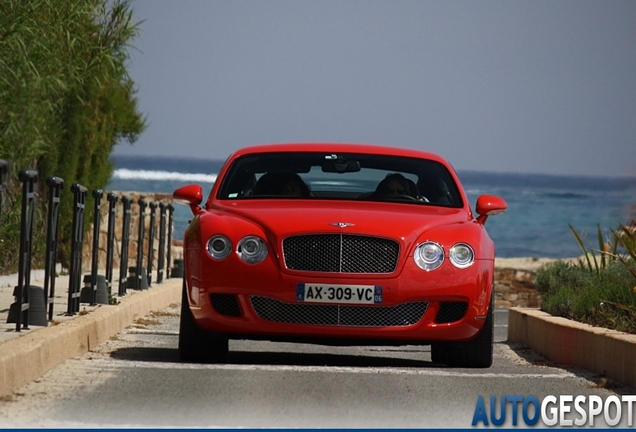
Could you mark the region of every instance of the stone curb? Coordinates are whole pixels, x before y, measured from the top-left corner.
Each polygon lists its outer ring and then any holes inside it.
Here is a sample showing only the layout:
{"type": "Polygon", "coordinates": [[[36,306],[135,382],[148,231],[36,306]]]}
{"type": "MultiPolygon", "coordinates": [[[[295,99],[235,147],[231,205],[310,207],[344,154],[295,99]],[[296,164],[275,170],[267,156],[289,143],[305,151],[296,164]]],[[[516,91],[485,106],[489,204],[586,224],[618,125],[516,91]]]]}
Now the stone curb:
{"type": "Polygon", "coordinates": [[[129,326],[137,319],[181,300],[182,279],[169,279],[144,291],[134,291],[128,296],[121,299],[119,305],[102,305],[92,312],[61,323],[57,325],[42,328],[20,337],[9,340],[0,345],[0,396],[8,395],[16,389],[34,380],[68,359],[83,354],[99,345],[129,326]]]}
{"type": "Polygon", "coordinates": [[[582,368],[595,372],[623,385],[636,388],[636,336],[621,332],[588,325],[560,317],[556,317],[536,309],[512,307],[509,311],[508,341],[522,343],[541,355],[558,364],[582,368]]]}

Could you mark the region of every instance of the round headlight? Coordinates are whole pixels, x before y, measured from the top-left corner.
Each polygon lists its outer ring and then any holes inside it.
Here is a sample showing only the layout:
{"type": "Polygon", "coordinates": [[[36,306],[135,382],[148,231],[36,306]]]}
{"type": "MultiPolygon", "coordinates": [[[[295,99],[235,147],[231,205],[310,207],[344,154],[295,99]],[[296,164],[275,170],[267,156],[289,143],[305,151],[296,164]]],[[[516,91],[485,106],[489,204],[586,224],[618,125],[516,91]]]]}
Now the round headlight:
{"type": "Polygon", "coordinates": [[[238,256],[245,262],[249,264],[257,264],[261,262],[266,258],[268,251],[266,243],[258,237],[254,236],[246,236],[238,243],[237,252],[238,256]]]}
{"type": "Polygon", "coordinates": [[[441,246],[433,242],[425,242],[416,247],[414,255],[414,259],[417,265],[424,270],[429,271],[434,270],[440,267],[444,260],[444,252],[441,246]]]}
{"type": "Polygon", "coordinates": [[[458,243],[451,248],[449,252],[449,257],[453,265],[459,268],[466,268],[473,264],[474,260],[474,254],[473,250],[469,245],[462,243],[458,243]]]}
{"type": "Polygon", "coordinates": [[[222,235],[215,235],[208,240],[207,247],[208,252],[211,257],[217,260],[221,260],[225,258],[230,255],[232,249],[232,245],[230,240],[226,237],[222,235]]]}

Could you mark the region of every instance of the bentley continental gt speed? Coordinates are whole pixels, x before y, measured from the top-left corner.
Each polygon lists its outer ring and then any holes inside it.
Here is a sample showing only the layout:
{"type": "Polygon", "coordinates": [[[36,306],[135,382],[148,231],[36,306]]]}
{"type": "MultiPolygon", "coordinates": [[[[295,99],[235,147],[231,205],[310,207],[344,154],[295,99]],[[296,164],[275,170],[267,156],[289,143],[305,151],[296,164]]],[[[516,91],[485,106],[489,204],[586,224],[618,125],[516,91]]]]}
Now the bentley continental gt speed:
{"type": "Polygon", "coordinates": [[[453,167],[439,155],[420,151],[368,145],[306,143],[253,146],[237,151],[226,160],[207,199],[200,185],[185,185],[174,192],[175,201],[189,205],[193,215],[184,235],[184,275],[178,351],[183,361],[218,362],[227,354],[230,339],[264,340],[339,345],[431,345],[432,361],[454,367],[491,367],[493,356],[493,283],[495,247],[484,226],[489,216],[501,214],[507,209],[504,199],[490,195],[478,196],[474,213],[453,167]]]}

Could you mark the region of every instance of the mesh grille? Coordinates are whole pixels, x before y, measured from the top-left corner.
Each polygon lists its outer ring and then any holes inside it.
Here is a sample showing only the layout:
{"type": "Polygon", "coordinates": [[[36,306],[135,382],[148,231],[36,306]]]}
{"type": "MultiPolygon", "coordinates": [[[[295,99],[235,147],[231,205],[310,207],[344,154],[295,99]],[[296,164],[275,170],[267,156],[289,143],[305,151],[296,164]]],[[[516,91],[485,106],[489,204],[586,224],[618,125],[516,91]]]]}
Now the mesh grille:
{"type": "Polygon", "coordinates": [[[393,240],[374,237],[338,234],[319,234],[315,235],[295,236],[286,238],[283,242],[284,259],[287,268],[293,270],[340,273],[392,273],[396,269],[399,252],[399,244],[393,240]]]}
{"type": "Polygon", "coordinates": [[[465,302],[443,302],[439,310],[435,320],[436,323],[448,323],[457,321],[463,318],[467,311],[469,305],[465,302]]]}
{"type": "Polygon", "coordinates": [[[267,321],[295,324],[377,327],[408,326],[417,323],[424,315],[428,306],[428,302],[412,302],[390,307],[374,306],[326,305],[293,304],[285,303],[267,297],[251,296],[250,299],[253,307],[259,317],[267,321]]]}
{"type": "Polygon", "coordinates": [[[237,296],[230,294],[211,294],[210,298],[213,307],[215,311],[222,315],[238,317],[241,316],[241,311],[239,306],[237,296]]]}

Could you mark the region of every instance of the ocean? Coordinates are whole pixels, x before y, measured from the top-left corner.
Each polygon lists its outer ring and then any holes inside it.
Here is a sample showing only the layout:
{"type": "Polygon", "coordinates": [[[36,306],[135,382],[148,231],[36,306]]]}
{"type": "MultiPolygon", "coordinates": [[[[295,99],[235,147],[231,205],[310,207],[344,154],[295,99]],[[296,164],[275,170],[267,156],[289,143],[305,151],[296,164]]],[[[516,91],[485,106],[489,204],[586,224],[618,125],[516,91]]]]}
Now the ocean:
{"type": "MultiPolygon", "coordinates": [[[[605,236],[609,238],[613,229],[636,218],[636,177],[596,177],[457,171],[473,210],[478,196],[482,194],[499,195],[507,201],[508,209],[503,215],[488,218],[486,225],[487,231],[496,244],[496,256],[504,258],[535,257],[566,258],[580,256],[582,252],[568,226],[572,225],[591,247],[597,247],[597,224],[601,227],[605,236]]],[[[202,185],[207,196],[224,161],[168,157],[130,156],[117,155],[112,157],[115,169],[113,177],[105,190],[112,191],[133,191],[143,193],[171,193],[180,186],[195,183],[202,185]]],[[[187,206],[175,204],[175,222],[174,239],[181,239],[192,213],[187,206]]]]}

